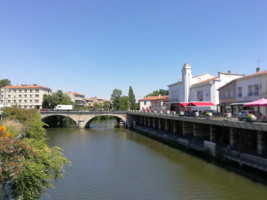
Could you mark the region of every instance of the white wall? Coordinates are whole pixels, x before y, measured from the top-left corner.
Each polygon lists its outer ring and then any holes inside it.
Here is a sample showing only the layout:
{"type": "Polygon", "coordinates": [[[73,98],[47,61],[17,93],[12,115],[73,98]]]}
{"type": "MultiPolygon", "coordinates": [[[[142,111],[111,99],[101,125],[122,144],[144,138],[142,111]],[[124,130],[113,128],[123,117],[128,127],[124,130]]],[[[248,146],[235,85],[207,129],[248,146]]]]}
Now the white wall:
{"type": "Polygon", "coordinates": [[[261,77],[261,97],[263,98],[267,98],[267,74],[261,77]]]}
{"type": "Polygon", "coordinates": [[[182,82],[181,82],[167,86],[169,87],[169,98],[172,102],[172,100],[181,101],[184,97],[183,98],[183,93],[182,82]]]}
{"type": "Polygon", "coordinates": [[[254,85],[257,84],[260,86],[261,82],[260,81],[260,77],[258,76],[254,76],[254,77],[243,79],[241,80],[237,79],[236,86],[236,90],[238,90],[238,86],[239,87],[242,87],[242,97],[238,97],[238,91],[237,91],[237,96],[236,98],[237,102],[248,101],[253,101],[259,99],[260,99],[261,88],[259,91],[259,95],[255,96],[254,97],[254,93],[252,96],[248,96],[248,86],[251,85],[253,86],[253,90],[254,89],[254,85]]]}
{"type": "Polygon", "coordinates": [[[149,108],[153,105],[150,104],[152,104],[151,101],[147,100],[146,100],[146,106],[144,102],[145,102],[145,101],[141,100],[139,101],[140,109],[140,110],[147,109],[151,109],[149,108]]]}

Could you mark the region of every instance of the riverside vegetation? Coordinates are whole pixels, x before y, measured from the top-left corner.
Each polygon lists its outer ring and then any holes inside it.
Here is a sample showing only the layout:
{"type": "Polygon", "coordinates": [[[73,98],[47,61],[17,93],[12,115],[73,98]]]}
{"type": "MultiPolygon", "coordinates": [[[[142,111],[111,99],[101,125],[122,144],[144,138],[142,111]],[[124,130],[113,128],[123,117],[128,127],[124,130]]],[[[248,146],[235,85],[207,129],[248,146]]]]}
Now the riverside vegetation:
{"type": "Polygon", "coordinates": [[[39,111],[32,109],[33,110],[27,110],[13,107],[3,109],[3,118],[0,123],[0,193],[0,198],[3,199],[7,198],[8,196],[17,199],[36,199],[40,198],[41,193],[46,191],[46,189],[53,186],[51,182],[60,178],[63,176],[64,168],[65,165],[71,163],[63,155],[63,150],[58,147],[49,147],[46,142],[46,130],[42,127],[45,125],[41,120],[39,111]]]}

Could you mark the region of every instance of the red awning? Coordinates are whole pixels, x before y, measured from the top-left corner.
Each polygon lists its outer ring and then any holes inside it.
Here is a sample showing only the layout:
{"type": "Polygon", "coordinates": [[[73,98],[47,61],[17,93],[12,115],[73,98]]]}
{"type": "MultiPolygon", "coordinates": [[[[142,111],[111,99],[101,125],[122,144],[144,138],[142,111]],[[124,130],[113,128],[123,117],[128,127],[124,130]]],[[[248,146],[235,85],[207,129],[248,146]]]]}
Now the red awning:
{"type": "Polygon", "coordinates": [[[189,105],[189,103],[183,102],[179,103],[178,102],[178,106],[180,106],[185,107],[189,105]]]}
{"type": "Polygon", "coordinates": [[[211,102],[189,102],[191,103],[187,106],[199,106],[197,107],[201,106],[205,106],[203,107],[208,106],[214,106],[216,105],[211,102]]]}

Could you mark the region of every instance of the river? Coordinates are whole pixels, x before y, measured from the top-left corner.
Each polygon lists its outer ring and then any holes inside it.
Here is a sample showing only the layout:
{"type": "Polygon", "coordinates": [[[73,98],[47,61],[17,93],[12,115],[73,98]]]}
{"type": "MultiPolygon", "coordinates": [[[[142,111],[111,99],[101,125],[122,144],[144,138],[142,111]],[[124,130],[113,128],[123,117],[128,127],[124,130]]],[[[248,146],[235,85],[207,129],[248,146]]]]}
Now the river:
{"type": "Polygon", "coordinates": [[[109,121],[93,122],[90,129],[64,128],[52,129],[48,129],[48,142],[50,146],[61,146],[64,150],[64,155],[72,162],[72,166],[66,168],[64,178],[55,183],[55,189],[48,189],[48,196],[43,194],[41,199],[63,200],[67,199],[84,200],[157,200],[230,200],[267,200],[267,186],[232,172],[184,152],[178,150],[132,131],[128,129],[120,128],[114,128],[115,121],[109,121]]]}

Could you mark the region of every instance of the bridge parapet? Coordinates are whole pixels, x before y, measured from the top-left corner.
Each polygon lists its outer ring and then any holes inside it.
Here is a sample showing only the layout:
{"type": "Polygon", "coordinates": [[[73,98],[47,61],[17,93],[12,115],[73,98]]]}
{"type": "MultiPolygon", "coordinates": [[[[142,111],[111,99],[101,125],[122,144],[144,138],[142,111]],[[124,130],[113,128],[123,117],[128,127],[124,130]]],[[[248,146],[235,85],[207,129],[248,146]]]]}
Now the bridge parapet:
{"type": "Polygon", "coordinates": [[[68,117],[74,120],[79,127],[80,128],[85,128],[86,126],[93,118],[101,116],[112,116],[117,117],[126,122],[127,120],[127,111],[41,111],[41,119],[42,119],[53,116],[61,116],[68,117]]]}

